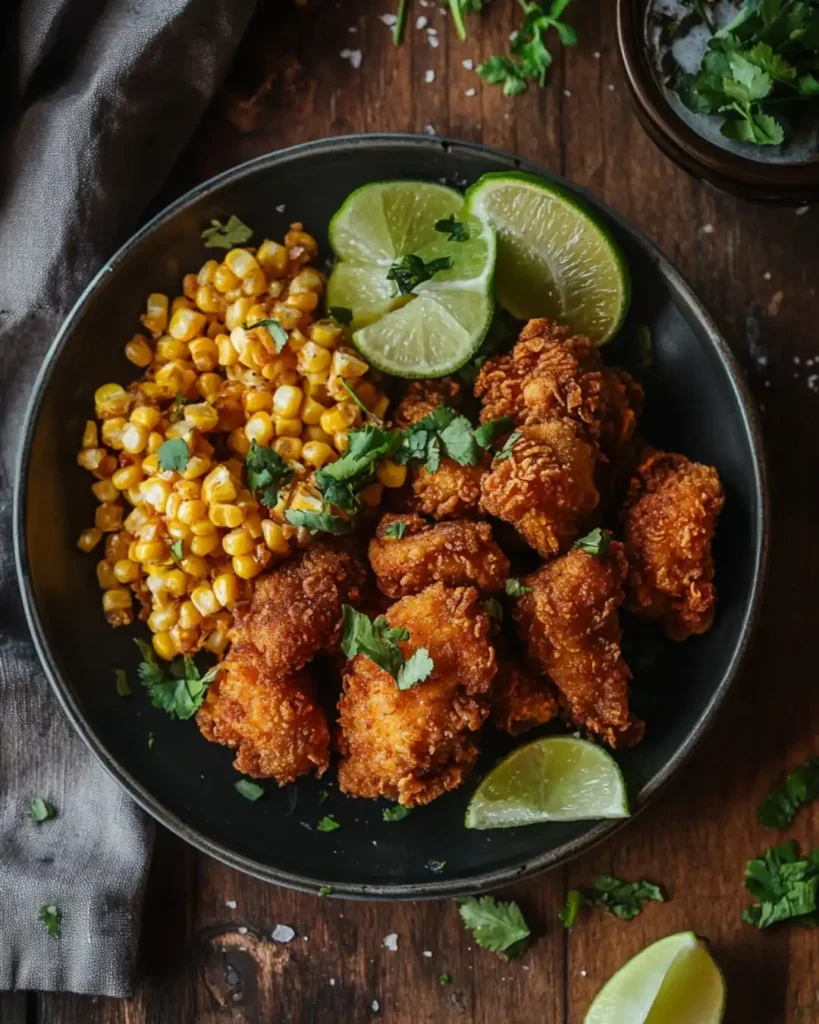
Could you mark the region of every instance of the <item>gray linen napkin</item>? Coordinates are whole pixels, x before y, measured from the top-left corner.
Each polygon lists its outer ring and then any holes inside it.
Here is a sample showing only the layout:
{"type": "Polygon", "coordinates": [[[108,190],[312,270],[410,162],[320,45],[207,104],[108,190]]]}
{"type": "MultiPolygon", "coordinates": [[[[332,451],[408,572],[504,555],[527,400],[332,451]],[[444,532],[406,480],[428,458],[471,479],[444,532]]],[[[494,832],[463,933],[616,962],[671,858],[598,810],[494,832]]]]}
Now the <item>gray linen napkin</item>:
{"type": "Polygon", "coordinates": [[[143,892],[152,838],[150,822],[107,776],[68,725],[41,672],[29,642],[18,599],[11,549],[11,483],[25,405],[40,362],[59,324],[86,281],[134,227],[191,134],[229,62],[252,12],[254,0],[17,0],[3,15],[2,70],[4,95],[14,100],[0,112],[4,140],[0,155],[0,767],[0,988],[41,989],[123,996],[131,991],[143,892]],[[38,917],[39,906],[55,904],[62,913],[62,937],[49,937],[38,917]],[[38,825],[28,820],[30,801],[39,795],[57,807],[57,817],[38,825]]]}

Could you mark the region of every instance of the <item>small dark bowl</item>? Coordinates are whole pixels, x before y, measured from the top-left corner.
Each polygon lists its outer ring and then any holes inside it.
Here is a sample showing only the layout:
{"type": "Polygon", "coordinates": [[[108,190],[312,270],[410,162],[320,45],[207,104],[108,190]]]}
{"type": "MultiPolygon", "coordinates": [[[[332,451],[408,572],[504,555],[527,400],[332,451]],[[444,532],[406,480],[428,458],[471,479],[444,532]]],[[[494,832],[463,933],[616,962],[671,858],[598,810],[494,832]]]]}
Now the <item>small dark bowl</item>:
{"type": "MultiPolygon", "coordinates": [[[[374,179],[411,177],[466,186],[487,171],[524,169],[558,181],[551,173],[480,146],[414,136],[364,136],[316,142],[262,157],[215,178],[179,200],[127,243],[92,281],[55,339],[36,384],[25,428],[16,488],[15,539],[20,585],[33,638],[47,674],[68,717],[111,775],[151,814],[194,845],[233,866],[267,880],[310,891],[329,885],[335,894],[363,898],[422,898],[485,890],[559,864],[610,834],[620,822],[554,824],[488,832],[466,832],[462,817],[476,780],[505,748],[488,734],[486,753],[468,785],[416,811],[407,822],[383,823],[379,803],[346,798],[324,780],[304,780],[282,791],[267,783],[265,798],[251,804],[236,793],[230,751],[202,739],[193,722],[177,722],[151,707],[137,684],[128,700],[116,695],[113,670],[124,667],[134,683],[137,656],[132,629],[110,629],[102,617],[92,558],[78,552],[75,538],[94,518],[87,474],[76,466],[77,446],[99,384],[132,379],[136,370],[123,358],[123,343],[134,331],[148,290],[176,293],[183,274],[206,259],[198,234],[211,218],[235,213],[266,237],[281,238],[290,219],[303,219],[326,251],[328,219],[351,190],[374,179]],[[318,819],[334,813],[342,828],[325,835],[314,830],[318,819]]],[[[633,309],[623,337],[632,337],[634,324],[648,324],[655,342],[644,427],[650,440],[718,466],[728,497],[715,548],[720,608],[712,631],[683,645],[667,645],[658,653],[647,737],[641,746],[619,756],[635,809],[641,809],[682,765],[722,702],[747,647],[757,608],[765,558],[767,513],[761,443],[753,409],[729,349],[684,281],[650,242],[591,197],[588,202],[616,236],[627,254],[635,284],[633,309]]]]}
{"type": "Polygon", "coordinates": [[[645,130],[665,155],[694,177],[707,182],[719,190],[748,200],[795,206],[819,200],[819,154],[806,161],[775,163],[758,160],[729,151],[701,136],[677,114],[664,94],[653,67],[645,36],[646,14],[652,0],[617,0],[617,40],[636,114],[645,130]]]}

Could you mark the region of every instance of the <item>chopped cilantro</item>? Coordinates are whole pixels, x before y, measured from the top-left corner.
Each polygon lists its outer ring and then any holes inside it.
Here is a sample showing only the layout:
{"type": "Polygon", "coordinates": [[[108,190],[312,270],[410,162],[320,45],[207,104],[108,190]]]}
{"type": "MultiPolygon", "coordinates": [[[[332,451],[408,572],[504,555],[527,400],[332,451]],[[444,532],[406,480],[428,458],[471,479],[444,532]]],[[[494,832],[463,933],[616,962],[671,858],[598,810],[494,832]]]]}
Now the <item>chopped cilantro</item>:
{"type": "Polygon", "coordinates": [[[410,294],[419,285],[426,281],[431,279],[439,272],[450,269],[453,264],[453,257],[445,256],[426,262],[419,256],[415,254],[409,254],[392,264],[387,274],[387,279],[396,283],[400,294],[410,294]]]}
{"type": "Polygon", "coordinates": [[[819,886],[819,849],[812,851],[805,859],[800,858],[798,845],[794,840],[780,846],[770,848],[762,857],[749,861],[746,869],[745,886],[758,901],[743,912],[742,920],[760,929],[764,929],[776,923],[791,919],[798,924],[819,925],[819,909],[817,905],[817,893],[819,886]]]}
{"type": "Polygon", "coordinates": [[[426,648],[420,647],[407,660],[398,644],[411,638],[408,630],[401,628],[390,628],[384,615],[371,620],[367,615],[357,611],[349,605],[344,605],[342,611],[343,628],[341,646],[346,656],[352,658],[359,654],[366,656],[395,679],[398,689],[405,690],[426,679],[433,669],[434,664],[426,648]]]}
{"type": "Polygon", "coordinates": [[[29,818],[32,822],[39,823],[50,819],[54,817],[56,812],[53,806],[41,797],[37,797],[32,802],[29,811],[29,818]]]}
{"type": "Polygon", "coordinates": [[[543,86],[553,58],[545,42],[548,31],[553,28],[564,46],[574,46],[577,42],[577,33],[573,28],[559,19],[571,0],[552,0],[547,11],[544,3],[519,0],[524,13],[523,25],[512,36],[509,56],[495,55],[478,66],[477,71],[488,83],[502,85],[504,93],[508,96],[519,94],[527,88],[528,82],[532,80],[543,86]]]}
{"type": "Polygon", "coordinates": [[[170,663],[167,675],[165,666],[159,664],[150,645],[138,638],[136,642],[144,658],[138,669],[140,680],[148,692],[152,706],[164,710],[171,718],[190,719],[201,706],[208,688],[219,670],[219,666],[214,666],[202,675],[191,657],[177,658],[170,663]]]}
{"type": "Polygon", "coordinates": [[[523,436],[519,430],[511,434],[502,447],[495,455],[493,461],[498,462],[507,460],[512,454],[514,448],[518,440],[523,436]]]}
{"type": "Polygon", "coordinates": [[[235,782],[234,787],[239,794],[249,801],[254,802],[263,796],[265,791],[263,787],[247,779],[243,778],[235,782]]]}
{"type": "Polygon", "coordinates": [[[440,860],[430,859],[426,865],[429,870],[436,874],[442,873],[447,863],[445,860],[440,860]]]}
{"type": "Polygon", "coordinates": [[[329,886],[321,886],[317,892],[317,896],[322,897],[328,896],[332,894],[332,888],[329,886]]]}
{"type": "Polygon", "coordinates": [[[503,607],[500,602],[500,601],[495,598],[488,598],[483,603],[483,608],[489,616],[499,622],[503,622],[503,607]]]}
{"type": "Polygon", "coordinates": [[[598,556],[604,556],[608,551],[612,537],[611,533],[598,527],[585,536],[574,542],[573,547],[579,549],[588,554],[598,556]]]}
{"type": "Polygon", "coordinates": [[[434,669],[434,662],[426,648],[420,647],[408,658],[400,668],[396,677],[396,684],[399,690],[408,690],[418,683],[425,681],[434,669]]]}
{"type": "Polygon", "coordinates": [[[464,242],[469,240],[470,236],[469,232],[464,224],[456,219],[454,215],[449,216],[451,217],[436,221],[435,226],[435,231],[449,235],[447,240],[458,242],[464,242]]]}
{"type": "Polygon", "coordinates": [[[319,832],[328,832],[333,831],[341,827],[332,815],[325,815],[318,823],[316,827],[319,832]]]}
{"type": "Polygon", "coordinates": [[[353,316],[352,310],[346,307],[338,306],[329,307],[329,312],[330,316],[343,326],[347,326],[352,322],[353,316]]]}
{"type": "Polygon", "coordinates": [[[370,426],[348,433],[348,451],[339,459],[325,466],[315,474],[315,482],[325,501],[350,514],[355,514],[360,507],[359,491],[374,479],[376,463],[381,459],[389,456],[401,445],[402,437],[400,433],[388,431],[379,426],[370,426]]]}
{"type": "Polygon", "coordinates": [[[528,586],[524,586],[520,581],[514,578],[508,578],[505,584],[505,592],[509,597],[516,598],[522,597],[533,592],[533,588],[528,586]]]}
{"type": "Polygon", "coordinates": [[[61,932],[61,924],[62,912],[56,905],[42,905],[38,911],[38,919],[45,924],[48,936],[60,936],[61,932]]]}
{"type": "Polygon", "coordinates": [[[819,756],[809,760],[787,777],[784,790],[771,792],[760,805],[757,810],[757,819],[760,824],[769,828],[784,828],[791,823],[797,812],[803,805],[819,797],[819,756]]]}
{"type": "Polygon", "coordinates": [[[470,897],[457,900],[460,914],[465,926],[471,931],[476,941],[481,947],[504,954],[508,960],[520,955],[524,951],[531,933],[517,903],[497,901],[491,896],[477,897],[470,897]]]}
{"type": "Polygon", "coordinates": [[[447,406],[440,406],[431,413],[409,427],[406,431],[400,446],[395,454],[395,461],[400,463],[421,462],[430,474],[438,471],[442,454],[462,465],[476,465],[481,461],[482,450],[475,438],[475,434],[468,419],[447,406]]]}
{"type": "Polygon", "coordinates": [[[386,537],[400,540],[405,534],[407,527],[406,522],[399,520],[391,523],[383,530],[383,536],[386,537]]]}
{"type": "Polygon", "coordinates": [[[412,808],[397,803],[394,807],[382,809],[382,818],[384,822],[396,822],[405,819],[411,812],[412,808]]]}
{"type": "Polygon", "coordinates": [[[190,451],[187,441],[183,438],[175,438],[170,440],[166,440],[158,449],[158,458],[159,466],[162,471],[172,471],[183,472],[187,465],[190,458],[190,451]]]}
{"type": "Polygon", "coordinates": [[[202,231],[201,237],[205,247],[230,249],[246,242],[253,236],[253,230],[232,214],[225,224],[216,219],[211,219],[211,226],[202,231]]]}
{"type": "Polygon", "coordinates": [[[274,342],[277,354],[282,351],[288,340],[288,334],[277,319],[273,318],[266,318],[249,325],[244,325],[245,330],[252,330],[262,327],[266,328],[270,334],[274,342]]]}
{"type": "Polygon", "coordinates": [[[653,883],[644,880],[629,882],[610,876],[599,876],[591,888],[570,891],[560,918],[566,928],[572,927],[579,908],[586,906],[600,906],[622,920],[631,920],[639,915],[645,903],[651,901],[664,902],[665,898],[660,887],[653,883]]]}
{"type": "Polygon", "coordinates": [[[184,553],[183,546],[183,542],[181,539],[174,542],[170,547],[170,551],[174,559],[178,561],[182,560],[184,553]]]}
{"type": "Polygon", "coordinates": [[[349,532],[351,523],[340,517],[324,512],[315,512],[304,510],[287,509],[284,514],[287,522],[296,527],[304,527],[312,533],[322,532],[337,535],[349,532]]]}
{"type": "Polygon", "coordinates": [[[184,417],[184,406],[186,402],[186,396],[178,391],[168,411],[168,417],[171,423],[179,422],[184,417]]]}
{"type": "Polygon", "coordinates": [[[566,902],[562,910],[558,916],[565,929],[571,929],[574,923],[579,909],[584,903],[583,893],[578,890],[570,890],[567,894],[566,902]]]}
{"type": "Polygon", "coordinates": [[[131,691],[130,686],[128,682],[126,673],[124,669],[114,669],[116,690],[117,694],[122,697],[131,696],[131,691]]]}
{"type": "Polygon", "coordinates": [[[475,430],[474,434],[475,440],[480,447],[487,450],[495,440],[503,434],[511,432],[514,426],[514,420],[511,416],[506,416],[488,421],[475,430]]]}
{"type": "Polygon", "coordinates": [[[245,457],[245,464],[249,489],[258,496],[262,504],[271,509],[277,504],[280,486],[286,484],[293,478],[294,468],[272,449],[260,446],[254,439],[245,457]]]}

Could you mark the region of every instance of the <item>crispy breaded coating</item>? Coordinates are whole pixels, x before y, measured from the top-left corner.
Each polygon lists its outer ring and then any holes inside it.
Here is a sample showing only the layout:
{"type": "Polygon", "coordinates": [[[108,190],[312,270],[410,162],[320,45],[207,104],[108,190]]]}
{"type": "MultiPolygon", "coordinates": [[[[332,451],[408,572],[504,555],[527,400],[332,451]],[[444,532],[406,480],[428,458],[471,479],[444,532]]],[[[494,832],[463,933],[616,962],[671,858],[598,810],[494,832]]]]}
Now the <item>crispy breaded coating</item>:
{"type": "Polygon", "coordinates": [[[513,613],[532,660],[556,685],[573,721],[600,735],[612,746],[632,745],[642,737],[642,724],[630,714],[628,704],[628,684],[630,673],[620,650],[621,631],[617,611],[624,598],[622,586],[628,570],[622,543],[612,541],[605,555],[596,556],[575,548],[521,581],[533,591],[518,600],[513,613]]]}
{"type": "Polygon", "coordinates": [[[402,598],[386,612],[390,627],[406,627],[411,637],[401,645],[407,658],[421,646],[427,649],[435,665],[429,678],[407,690],[399,690],[393,677],[362,655],[358,655],[348,664],[339,705],[339,743],[342,754],[338,777],[341,790],[354,796],[373,798],[383,796],[409,806],[425,804],[463,783],[478,755],[474,737],[489,712],[489,696],[496,670],[494,649],[489,641],[490,623],[474,588],[449,588],[437,582],[417,595],[402,598]]]}
{"type": "Polygon", "coordinates": [[[512,416],[518,425],[536,424],[555,419],[568,419],[575,423],[589,440],[599,445],[602,452],[610,458],[634,433],[642,406],[643,389],[627,372],[604,365],[598,349],[584,336],[572,336],[570,329],[543,319],[534,319],[526,323],[512,352],[488,360],[476,378],[474,389],[483,404],[480,420],[485,421],[503,416],[512,416]]]}
{"type": "Polygon", "coordinates": [[[488,513],[512,524],[527,543],[546,558],[565,549],[578,535],[583,520],[593,512],[598,502],[598,493],[594,484],[595,449],[579,436],[577,429],[566,420],[555,420],[541,425],[523,428],[523,436],[515,443],[509,458],[495,458],[489,473],[482,480],[482,507],[488,513]]]}
{"type": "Polygon", "coordinates": [[[317,540],[306,549],[255,580],[252,599],[246,611],[236,613],[232,636],[233,647],[241,649],[250,644],[267,662],[267,674],[273,677],[284,677],[301,668],[317,653],[331,649],[339,639],[343,603],[359,603],[368,577],[366,561],[348,537],[329,540],[317,540]]]}
{"type": "Polygon", "coordinates": [[[442,582],[449,586],[474,586],[485,593],[493,593],[503,589],[509,571],[509,561],[493,538],[489,523],[463,520],[430,524],[417,516],[388,514],[383,517],[369,546],[369,559],[380,589],[390,597],[400,597],[419,592],[434,582],[442,582]],[[403,524],[404,533],[400,539],[390,536],[389,531],[403,524]]]}
{"type": "Polygon", "coordinates": [[[724,494],[716,469],[693,462],[684,456],[649,449],[631,481],[624,511],[625,541],[629,565],[626,608],[642,617],[659,623],[668,637],[678,641],[707,630],[712,624],[715,610],[716,592],[712,583],[714,572],[711,546],[718,516],[724,506],[724,494]]]}
{"type": "Polygon", "coordinates": [[[558,715],[560,707],[556,689],[548,678],[517,658],[506,654],[498,656],[498,671],[492,692],[491,720],[495,727],[515,737],[530,729],[548,722],[558,715]]]}
{"type": "Polygon", "coordinates": [[[330,735],[325,715],[313,699],[314,683],[305,668],[284,676],[271,673],[267,664],[253,647],[232,648],[222,664],[223,670],[212,685],[197,715],[197,725],[208,740],[225,745],[238,752],[233,765],[239,772],[258,778],[273,778],[281,785],[292,782],[301,775],[311,772],[321,775],[329,765],[330,735]]]}
{"type": "Polygon", "coordinates": [[[419,421],[443,404],[456,409],[460,404],[461,384],[451,377],[425,380],[414,380],[409,383],[406,393],[397,406],[393,415],[393,420],[396,427],[404,429],[419,421]]]}

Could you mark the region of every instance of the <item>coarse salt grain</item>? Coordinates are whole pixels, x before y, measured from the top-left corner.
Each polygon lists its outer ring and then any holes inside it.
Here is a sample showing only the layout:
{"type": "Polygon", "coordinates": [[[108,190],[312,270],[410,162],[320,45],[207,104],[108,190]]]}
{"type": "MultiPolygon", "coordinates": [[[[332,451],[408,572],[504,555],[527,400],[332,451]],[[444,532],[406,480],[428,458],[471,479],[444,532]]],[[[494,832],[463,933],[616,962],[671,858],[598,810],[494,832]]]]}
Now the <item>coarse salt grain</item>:
{"type": "Polygon", "coordinates": [[[424,133],[429,136],[436,136],[436,130],[432,124],[428,124],[424,126],[424,133]]]}
{"type": "Polygon", "coordinates": [[[794,213],[798,216],[801,216],[808,212],[810,207],[806,205],[796,209],[794,213]]]}
{"type": "Polygon", "coordinates": [[[344,59],[348,60],[351,65],[354,69],[360,68],[362,61],[362,51],[359,49],[354,50],[350,49],[342,49],[339,55],[344,59]]]}
{"type": "Polygon", "coordinates": [[[384,947],[391,951],[397,951],[398,945],[398,937],[397,933],[392,933],[384,937],[383,942],[384,947]]]}
{"type": "Polygon", "coordinates": [[[423,956],[427,958],[431,958],[433,955],[432,951],[428,950],[424,950],[422,953],[423,956]]]}
{"type": "Polygon", "coordinates": [[[237,929],[240,935],[241,933],[242,935],[247,934],[248,930],[248,928],[244,926],[241,926],[237,929]]]}
{"type": "Polygon", "coordinates": [[[466,59],[462,61],[462,65],[465,69],[470,70],[474,70],[474,61],[471,59],[466,59]]]}
{"type": "Polygon", "coordinates": [[[275,210],[280,213],[281,213],[285,212],[286,206],[286,204],[280,204],[275,207],[275,210]]]}
{"type": "Polygon", "coordinates": [[[416,29],[421,30],[427,27],[428,23],[427,16],[422,15],[417,18],[416,23],[416,29]]]}
{"type": "Polygon", "coordinates": [[[238,903],[234,900],[227,900],[229,901],[225,901],[225,906],[231,909],[236,909],[238,903]]]}
{"type": "Polygon", "coordinates": [[[378,1001],[379,1000],[372,1000],[371,1005],[371,1007],[374,1012],[378,1012],[380,1005],[378,1001]]]}
{"type": "Polygon", "coordinates": [[[476,95],[476,89],[474,88],[470,88],[465,91],[465,96],[470,97],[472,97],[476,95]]]}
{"type": "Polygon", "coordinates": [[[380,20],[388,27],[394,27],[397,22],[397,15],[390,13],[386,13],[379,16],[380,20]]]}
{"type": "Polygon", "coordinates": [[[430,69],[425,72],[424,80],[428,84],[432,84],[435,80],[435,71],[430,69]]]}
{"type": "Polygon", "coordinates": [[[296,933],[292,927],[285,925],[277,924],[271,934],[274,941],[281,943],[288,943],[294,938],[296,933]]]}
{"type": "Polygon", "coordinates": [[[713,225],[709,223],[705,223],[701,228],[701,232],[704,234],[712,234],[715,230],[713,225]]]}

